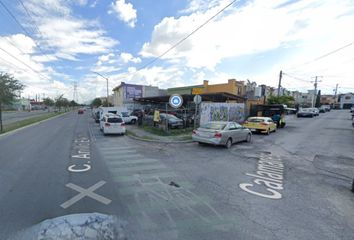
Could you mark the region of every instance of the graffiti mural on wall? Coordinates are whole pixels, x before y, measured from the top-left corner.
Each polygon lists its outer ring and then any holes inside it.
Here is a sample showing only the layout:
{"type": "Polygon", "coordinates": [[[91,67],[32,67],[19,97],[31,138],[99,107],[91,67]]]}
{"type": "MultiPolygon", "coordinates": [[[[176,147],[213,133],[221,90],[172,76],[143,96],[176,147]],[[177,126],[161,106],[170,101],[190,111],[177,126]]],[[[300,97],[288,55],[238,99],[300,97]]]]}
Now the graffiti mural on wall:
{"type": "Polygon", "coordinates": [[[215,103],[203,102],[201,105],[200,109],[201,113],[200,124],[204,124],[210,121],[230,121],[241,122],[244,120],[245,116],[245,104],[243,103],[215,103]]]}

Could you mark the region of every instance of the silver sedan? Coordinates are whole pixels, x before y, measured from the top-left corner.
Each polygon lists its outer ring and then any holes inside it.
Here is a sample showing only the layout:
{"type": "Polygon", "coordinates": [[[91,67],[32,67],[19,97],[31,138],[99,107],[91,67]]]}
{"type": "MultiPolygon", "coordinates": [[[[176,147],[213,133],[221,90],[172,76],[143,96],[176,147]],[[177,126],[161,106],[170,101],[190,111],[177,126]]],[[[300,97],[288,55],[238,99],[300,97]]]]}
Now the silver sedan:
{"type": "Polygon", "coordinates": [[[213,121],[204,125],[193,131],[192,136],[193,141],[200,143],[205,143],[215,145],[223,145],[230,148],[233,143],[244,141],[251,142],[252,134],[250,130],[246,128],[235,122],[213,121]]]}

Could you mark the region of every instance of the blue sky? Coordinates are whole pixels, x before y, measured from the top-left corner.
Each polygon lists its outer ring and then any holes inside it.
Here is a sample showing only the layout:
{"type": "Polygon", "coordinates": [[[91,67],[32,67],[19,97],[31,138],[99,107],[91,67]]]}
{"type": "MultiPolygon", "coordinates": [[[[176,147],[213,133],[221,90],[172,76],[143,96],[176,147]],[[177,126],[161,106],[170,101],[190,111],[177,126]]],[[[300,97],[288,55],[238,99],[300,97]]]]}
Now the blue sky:
{"type": "Polygon", "coordinates": [[[92,72],[97,72],[109,78],[111,90],[122,81],[130,83],[156,85],[162,88],[199,84],[206,78],[211,84],[225,82],[230,78],[255,81],[259,84],[277,85],[279,71],[284,70],[283,87],[293,90],[306,91],[313,88],[313,76],[323,76],[319,88],[325,93],[333,93],[333,89],[338,82],[340,92],[354,92],[354,67],[354,44],[348,45],[354,41],[354,1],[295,0],[289,1],[280,0],[266,1],[262,0],[238,1],[200,30],[159,60],[138,72],[138,69],[165,51],[175,43],[187,35],[232,1],[228,0],[54,0],[22,0],[23,8],[21,1],[0,0],[17,19],[26,32],[14,20],[0,3],[0,71],[12,74],[27,86],[23,95],[33,97],[37,94],[54,97],[64,93],[67,98],[72,99],[74,82],[78,82],[79,101],[83,102],[105,94],[105,80],[92,72]],[[317,60],[313,60],[323,55],[346,45],[347,47],[335,53],[317,60]]]}

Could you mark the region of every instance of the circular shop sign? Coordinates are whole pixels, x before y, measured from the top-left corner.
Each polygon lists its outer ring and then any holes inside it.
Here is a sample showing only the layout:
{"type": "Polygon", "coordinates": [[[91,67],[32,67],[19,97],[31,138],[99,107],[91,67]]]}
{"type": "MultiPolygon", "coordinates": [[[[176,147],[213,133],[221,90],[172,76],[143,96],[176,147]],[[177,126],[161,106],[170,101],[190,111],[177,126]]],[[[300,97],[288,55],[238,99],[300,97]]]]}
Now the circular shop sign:
{"type": "Polygon", "coordinates": [[[174,94],[170,96],[169,101],[170,106],[174,108],[179,108],[183,103],[183,97],[182,99],[181,95],[177,94],[174,94]]]}

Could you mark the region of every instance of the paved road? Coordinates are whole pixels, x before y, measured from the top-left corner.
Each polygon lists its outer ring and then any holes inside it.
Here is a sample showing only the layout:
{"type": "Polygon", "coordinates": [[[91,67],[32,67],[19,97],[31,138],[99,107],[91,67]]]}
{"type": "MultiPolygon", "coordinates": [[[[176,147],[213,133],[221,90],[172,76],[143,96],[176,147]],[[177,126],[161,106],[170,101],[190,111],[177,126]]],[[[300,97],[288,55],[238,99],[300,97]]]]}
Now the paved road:
{"type": "Polygon", "coordinates": [[[141,142],[120,136],[103,136],[88,114],[80,115],[72,113],[27,129],[6,138],[0,138],[1,165],[0,178],[0,240],[10,234],[46,219],[71,213],[88,212],[97,212],[115,215],[126,221],[125,231],[128,239],[309,239],[352,239],[354,234],[354,194],[350,192],[351,182],[350,177],[354,177],[354,133],[348,111],[332,111],[313,119],[302,119],[290,118],[287,127],[269,136],[254,135],[253,142],[236,144],[230,149],[194,144],[180,144],[172,145],[141,142]],[[94,200],[89,195],[64,209],[63,204],[79,193],[65,184],[71,183],[86,189],[102,181],[107,182],[94,192],[112,201],[104,203],[104,199],[94,200]],[[90,138],[90,163],[83,155],[81,161],[74,156],[87,153],[87,138],[90,138]],[[89,164],[90,170],[83,172],[71,172],[66,169],[76,163],[72,169],[86,169],[89,164]]]}
{"type": "Polygon", "coordinates": [[[6,125],[19,121],[35,117],[36,116],[38,116],[49,113],[46,111],[41,110],[37,110],[35,111],[30,111],[32,112],[24,111],[19,111],[3,112],[2,114],[3,120],[3,124],[6,125]]]}

